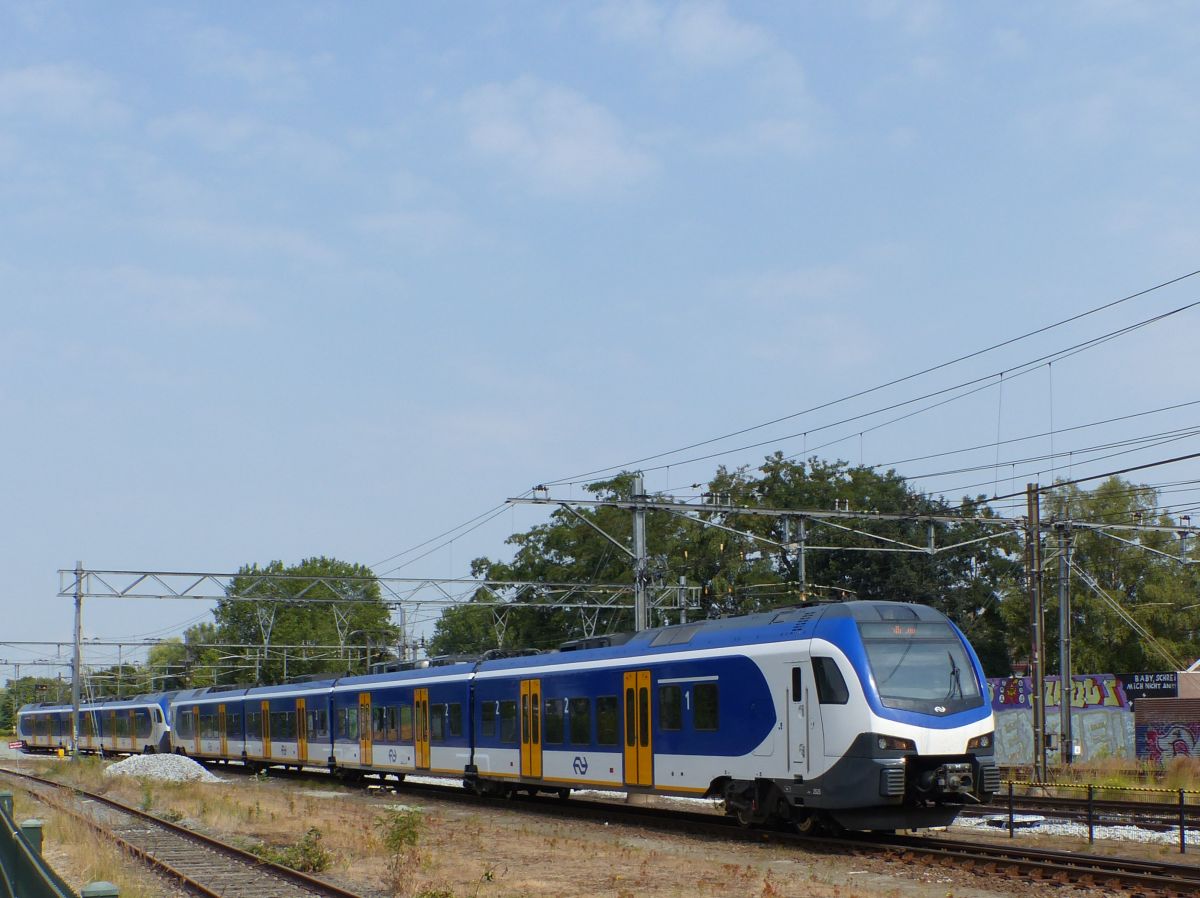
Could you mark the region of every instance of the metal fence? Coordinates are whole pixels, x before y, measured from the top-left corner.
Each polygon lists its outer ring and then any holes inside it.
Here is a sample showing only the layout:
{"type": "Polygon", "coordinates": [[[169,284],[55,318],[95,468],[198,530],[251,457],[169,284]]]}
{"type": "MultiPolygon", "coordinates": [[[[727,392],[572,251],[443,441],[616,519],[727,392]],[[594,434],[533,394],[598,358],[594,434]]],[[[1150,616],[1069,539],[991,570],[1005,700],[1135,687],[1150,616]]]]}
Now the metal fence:
{"type": "Polygon", "coordinates": [[[13,817],[13,797],[11,792],[0,792],[0,898],[117,898],[117,889],[108,883],[91,883],[78,895],[50,868],[41,855],[42,839],[42,821],[29,820],[17,825],[13,817]]]}

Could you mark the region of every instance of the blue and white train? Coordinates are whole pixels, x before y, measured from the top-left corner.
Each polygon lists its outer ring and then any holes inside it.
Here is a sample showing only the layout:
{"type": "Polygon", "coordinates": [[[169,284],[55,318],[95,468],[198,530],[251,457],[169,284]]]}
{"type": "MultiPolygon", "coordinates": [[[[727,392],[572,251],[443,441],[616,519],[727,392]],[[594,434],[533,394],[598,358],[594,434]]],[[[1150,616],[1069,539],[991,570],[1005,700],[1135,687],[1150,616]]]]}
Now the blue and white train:
{"type": "Polygon", "coordinates": [[[596,788],[723,799],[727,812],[748,825],[790,823],[801,829],[909,829],[949,823],[965,804],[987,801],[1000,787],[993,751],[993,720],[978,659],[961,632],[940,612],[915,604],[857,601],[838,604],[812,604],[741,617],[652,629],[633,635],[580,641],[553,652],[463,661],[368,675],[265,687],[193,690],[169,697],[172,749],[199,758],[258,766],[322,766],[348,778],[424,774],[461,777],[468,786],[491,795],[596,788]]]}
{"type": "MultiPolygon", "coordinates": [[[[85,702],[80,705],[79,732],[79,747],[82,752],[101,754],[127,754],[172,751],[168,718],[170,710],[169,701],[174,693],[155,693],[125,699],[85,702]]],[[[19,710],[16,733],[28,752],[53,752],[70,748],[72,732],[72,708],[70,704],[44,702],[25,705],[19,710]]]]}

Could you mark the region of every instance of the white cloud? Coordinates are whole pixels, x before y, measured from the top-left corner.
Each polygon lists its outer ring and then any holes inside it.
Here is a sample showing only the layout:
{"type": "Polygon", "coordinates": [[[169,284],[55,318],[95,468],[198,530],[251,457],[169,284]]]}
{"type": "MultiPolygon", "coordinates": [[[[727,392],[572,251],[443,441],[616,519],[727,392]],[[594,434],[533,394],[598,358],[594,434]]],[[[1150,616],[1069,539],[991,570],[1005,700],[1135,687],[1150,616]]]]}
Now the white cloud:
{"type": "Polygon", "coordinates": [[[223,221],[212,218],[172,218],[164,217],[146,222],[155,230],[208,246],[216,246],[233,251],[253,254],[276,253],[309,263],[331,264],[339,260],[339,254],[322,242],[302,231],[282,226],[243,224],[233,221],[223,221]]]}
{"type": "Polygon", "coordinates": [[[610,0],[596,10],[591,18],[601,32],[619,41],[641,47],[656,58],[669,61],[686,77],[719,77],[747,87],[742,116],[749,116],[749,122],[714,140],[700,141],[702,146],[720,153],[773,151],[791,154],[810,151],[814,143],[817,109],[808,91],[804,70],[798,59],[782,45],[769,30],[732,15],[724,3],[711,0],[662,5],[645,0],[610,0]]]}
{"type": "Polygon", "coordinates": [[[1026,56],[1029,51],[1029,42],[1021,31],[1010,28],[999,28],[992,33],[992,42],[998,54],[1003,57],[1010,58],[1017,58],[1026,56]]]}
{"type": "Polygon", "coordinates": [[[763,152],[790,155],[806,155],[817,147],[821,139],[818,131],[807,118],[775,118],[763,119],[749,124],[735,133],[724,135],[704,145],[707,150],[718,155],[735,155],[754,154],[763,152]]]}
{"type": "Polygon", "coordinates": [[[157,119],[148,126],[152,136],[162,139],[177,139],[190,142],[211,153],[241,157],[250,160],[265,160],[275,164],[284,162],[302,165],[309,168],[327,169],[338,165],[344,158],[340,150],[328,141],[300,130],[271,124],[256,118],[245,116],[217,116],[204,111],[192,110],[157,119]]]}
{"type": "Polygon", "coordinates": [[[289,99],[303,93],[308,84],[300,65],[290,57],[264,49],[250,46],[239,36],[219,28],[209,27],[199,31],[193,38],[191,52],[194,64],[198,70],[241,82],[261,99],[289,99]]]}
{"type": "Polygon", "coordinates": [[[863,8],[865,16],[872,20],[896,23],[906,33],[916,36],[923,36],[937,29],[943,24],[947,14],[942,0],[869,0],[863,8]]]}
{"type": "Polygon", "coordinates": [[[439,209],[407,209],[362,216],[355,221],[355,225],[363,232],[375,236],[406,249],[426,253],[435,251],[452,244],[461,246],[467,226],[460,215],[439,209]]]}
{"type": "Polygon", "coordinates": [[[507,84],[489,84],[469,92],[460,103],[467,125],[469,144],[478,155],[499,161],[546,193],[579,195],[624,188],[645,178],[654,169],[653,160],[627,137],[619,121],[608,110],[571,90],[526,76],[507,84]]]}
{"type": "Polygon", "coordinates": [[[94,276],[96,287],[110,292],[133,306],[138,318],[146,317],[180,327],[207,326],[222,328],[246,327],[258,324],[260,319],[253,309],[236,299],[236,294],[246,289],[246,285],[236,280],[220,277],[196,277],[156,272],[139,266],[120,266],[94,276]]]}
{"type": "Polygon", "coordinates": [[[0,72],[0,116],[18,116],[64,125],[85,127],[108,126],[124,121],[127,116],[126,108],[114,97],[115,91],[109,78],[103,74],[67,65],[46,64],[0,72]]]}
{"type": "Polygon", "coordinates": [[[609,0],[596,10],[591,18],[601,31],[618,40],[650,49],[685,67],[696,70],[746,67],[770,90],[803,90],[804,79],[802,69],[795,57],[784,49],[768,30],[731,15],[724,3],[711,0],[678,3],[668,8],[645,0],[609,0]]]}
{"type": "Polygon", "coordinates": [[[1039,148],[1075,153],[1082,145],[1088,153],[1127,141],[1136,141],[1139,148],[1148,148],[1157,154],[1193,155],[1196,132],[1200,126],[1200,105],[1190,87],[1172,78],[1146,75],[1126,70],[1084,71],[1074,82],[1064,85],[1043,104],[1020,114],[1017,121],[1031,142],[1039,148]]]}

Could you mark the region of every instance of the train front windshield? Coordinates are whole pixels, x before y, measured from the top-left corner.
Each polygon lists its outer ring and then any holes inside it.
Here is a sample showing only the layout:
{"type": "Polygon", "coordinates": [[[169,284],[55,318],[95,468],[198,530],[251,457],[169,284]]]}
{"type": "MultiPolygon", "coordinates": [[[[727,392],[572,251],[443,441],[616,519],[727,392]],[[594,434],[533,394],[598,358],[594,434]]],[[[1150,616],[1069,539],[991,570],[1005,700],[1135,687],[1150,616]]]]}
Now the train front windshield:
{"type": "Polygon", "coordinates": [[[879,623],[871,622],[858,625],[881,702],[886,707],[936,714],[950,713],[980,706],[983,702],[981,687],[964,645],[950,625],[942,622],[899,622],[879,623]]]}

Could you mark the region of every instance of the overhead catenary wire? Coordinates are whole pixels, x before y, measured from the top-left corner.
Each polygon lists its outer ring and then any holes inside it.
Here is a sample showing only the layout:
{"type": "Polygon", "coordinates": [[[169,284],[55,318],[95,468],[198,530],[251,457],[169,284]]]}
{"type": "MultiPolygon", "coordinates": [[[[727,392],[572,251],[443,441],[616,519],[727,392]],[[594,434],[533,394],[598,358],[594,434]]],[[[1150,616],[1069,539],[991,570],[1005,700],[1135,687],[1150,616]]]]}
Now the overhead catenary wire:
{"type": "MultiPolygon", "coordinates": [[[[666,469],[672,466],[696,463],[779,443],[791,439],[808,435],[842,425],[854,423],[926,400],[944,396],[959,390],[964,392],[894,419],[862,430],[856,430],[817,446],[808,448],[806,452],[814,452],[836,444],[868,430],[875,430],[941,406],[950,401],[972,395],[991,386],[993,381],[1003,376],[1013,379],[1035,371],[1051,362],[1065,359],[1199,306],[1200,300],[1188,304],[1028,361],[1000,372],[995,372],[915,397],[855,415],[827,424],[812,427],[805,431],[753,443],[642,469],[644,473],[666,469]]],[[[567,480],[545,482],[542,486],[566,485],[567,480]]]]}
{"type": "MultiPolygon", "coordinates": [[[[585,479],[609,472],[615,472],[719,442],[749,433],[869,395],[955,365],[1055,329],[1200,275],[1200,269],[1192,271],[1061,320],[952,359],[888,381],[784,416],[670,450],[564,477],[546,481],[544,485],[558,485],[581,482],[585,479]]],[[[704,456],[690,461],[703,460],[715,456],[704,456]]],[[[660,470],[664,465],[650,468],[645,470],[660,470]]],[[[672,463],[686,465],[687,461],[672,463]]]]}

